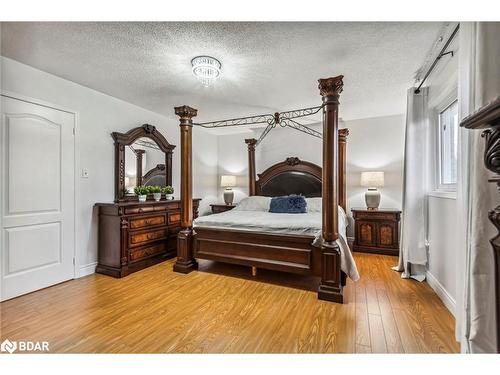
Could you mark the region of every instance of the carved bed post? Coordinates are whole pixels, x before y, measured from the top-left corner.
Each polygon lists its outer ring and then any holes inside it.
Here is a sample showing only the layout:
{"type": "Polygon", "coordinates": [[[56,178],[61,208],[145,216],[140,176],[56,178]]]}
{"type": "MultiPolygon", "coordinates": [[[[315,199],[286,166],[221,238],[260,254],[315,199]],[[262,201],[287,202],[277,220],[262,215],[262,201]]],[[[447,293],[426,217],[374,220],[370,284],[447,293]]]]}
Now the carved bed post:
{"type": "MultiPolygon", "coordinates": [[[[488,182],[496,183],[500,190],[500,96],[492,102],[486,105],[466,118],[461,122],[460,126],[469,129],[479,129],[483,130],[482,135],[485,139],[484,163],[486,168],[495,174],[488,182]]],[[[497,235],[490,240],[492,247],[494,259],[495,285],[496,324],[497,336],[497,353],[500,353],[500,205],[488,212],[488,217],[491,222],[497,229],[497,235]]]]}
{"type": "Polygon", "coordinates": [[[347,213],[346,177],[346,155],[347,137],[349,134],[349,130],[346,128],[338,130],[338,193],[338,203],[347,213]]]}
{"type": "Polygon", "coordinates": [[[338,178],[337,174],[338,166],[338,117],[339,96],[343,87],[343,75],[319,80],[320,93],[323,98],[323,156],[322,179],[322,261],[321,282],[318,292],[319,299],[342,303],[343,301],[340,264],[340,251],[337,243],[338,235],[338,178]]]}
{"type": "Polygon", "coordinates": [[[177,243],[177,260],[174,266],[174,271],[182,273],[188,273],[196,269],[198,265],[193,255],[192,230],[193,211],[192,188],[192,118],[197,115],[197,110],[187,106],[175,107],[175,114],[180,117],[181,158],[181,230],[178,234],[177,243]]]}
{"type": "Polygon", "coordinates": [[[255,157],[255,149],[257,140],[252,138],[253,139],[245,139],[245,142],[248,146],[248,162],[249,184],[249,196],[253,196],[256,195],[256,180],[255,157]]]}
{"type": "Polygon", "coordinates": [[[142,185],[143,169],[142,171],[143,155],[146,151],[144,150],[137,149],[139,150],[135,150],[136,158],[136,185],[138,186],[142,185]]]}

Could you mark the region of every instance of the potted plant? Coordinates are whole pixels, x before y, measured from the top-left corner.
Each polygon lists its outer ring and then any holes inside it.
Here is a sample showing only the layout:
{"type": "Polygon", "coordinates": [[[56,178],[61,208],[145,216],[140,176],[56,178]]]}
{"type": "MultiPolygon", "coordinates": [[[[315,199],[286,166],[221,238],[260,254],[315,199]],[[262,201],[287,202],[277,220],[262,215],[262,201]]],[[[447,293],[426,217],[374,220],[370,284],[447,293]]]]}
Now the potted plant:
{"type": "Polygon", "coordinates": [[[166,186],[162,189],[162,193],[164,193],[167,200],[169,200],[173,199],[174,188],[171,186],[166,186]]]}
{"type": "Polygon", "coordinates": [[[149,192],[152,193],[154,198],[157,202],[161,200],[162,192],[162,188],[159,186],[150,186],[149,188],[149,192]]]}
{"type": "Polygon", "coordinates": [[[134,193],[138,196],[139,200],[139,202],[145,202],[147,198],[147,195],[149,191],[149,188],[146,186],[136,186],[134,189],[134,193]]]}

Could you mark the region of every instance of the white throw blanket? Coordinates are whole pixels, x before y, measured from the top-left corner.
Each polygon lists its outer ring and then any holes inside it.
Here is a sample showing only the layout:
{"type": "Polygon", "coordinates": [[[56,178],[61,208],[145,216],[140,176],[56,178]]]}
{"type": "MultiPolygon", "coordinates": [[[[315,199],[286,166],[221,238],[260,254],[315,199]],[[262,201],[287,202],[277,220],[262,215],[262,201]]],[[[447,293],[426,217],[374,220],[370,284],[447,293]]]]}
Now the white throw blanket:
{"type": "MultiPolygon", "coordinates": [[[[231,210],[223,213],[204,216],[195,219],[193,223],[194,228],[198,227],[222,229],[232,229],[246,231],[253,231],[315,236],[314,244],[319,246],[321,239],[321,234],[322,224],[321,212],[312,212],[300,214],[272,213],[265,211],[257,211],[231,210]]],[[[340,249],[341,259],[341,268],[353,281],[357,281],[359,277],[356,265],[348,245],[346,236],[347,218],[342,208],[339,207],[339,238],[337,241],[340,249]]]]}

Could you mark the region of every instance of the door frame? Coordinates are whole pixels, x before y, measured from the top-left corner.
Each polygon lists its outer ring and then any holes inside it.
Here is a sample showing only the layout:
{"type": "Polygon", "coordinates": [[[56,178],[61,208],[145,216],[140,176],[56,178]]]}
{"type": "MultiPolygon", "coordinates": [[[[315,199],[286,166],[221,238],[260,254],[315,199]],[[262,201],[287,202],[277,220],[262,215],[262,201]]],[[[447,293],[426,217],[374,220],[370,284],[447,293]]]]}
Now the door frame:
{"type": "MultiPolygon", "coordinates": [[[[79,217],[78,213],[79,209],[78,204],[80,196],[80,187],[78,183],[80,160],[79,119],[79,112],[75,110],[35,98],[2,89],[0,92],[0,97],[5,97],[48,108],[68,113],[73,115],[74,121],[73,125],[74,133],[73,139],[74,153],[74,175],[73,179],[74,187],[74,200],[73,204],[74,214],[74,224],[73,263],[73,279],[79,277],[78,266],[80,263],[78,257],[77,241],[78,237],[79,217]]],[[[0,196],[0,244],[3,244],[3,229],[2,231],[3,206],[5,190],[1,189],[0,196]]],[[[0,267],[0,302],[3,302],[3,287],[1,283],[3,278],[2,267],[0,267]]],[[[4,248],[0,246],[0,258],[2,260],[4,248]]],[[[3,134],[0,134],[0,143],[2,140],[3,134]]],[[[3,180],[7,176],[1,176],[3,180]]],[[[2,165],[0,169],[3,173],[2,165]]],[[[2,159],[1,163],[5,162],[2,159]]]]}

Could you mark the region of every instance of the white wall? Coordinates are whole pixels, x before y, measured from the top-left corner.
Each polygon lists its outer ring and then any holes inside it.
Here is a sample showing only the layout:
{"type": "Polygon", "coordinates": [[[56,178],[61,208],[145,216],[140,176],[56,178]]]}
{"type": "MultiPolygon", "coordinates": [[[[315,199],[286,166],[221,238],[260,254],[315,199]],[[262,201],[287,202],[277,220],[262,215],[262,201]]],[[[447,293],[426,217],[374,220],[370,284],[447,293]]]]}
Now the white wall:
{"type": "MultiPolygon", "coordinates": [[[[381,170],[385,172],[386,184],[381,190],[382,198],[381,207],[401,209],[403,172],[404,140],[404,115],[389,116],[341,122],[340,127],[347,127],[350,131],[347,147],[347,185],[348,211],[353,207],[365,207],[364,196],[365,189],[360,186],[360,172],[366,170],[381,170]]],[[[256,165],[257,173],[261,172],[272,165],[282,161],[291,156],[296,156],[303,160],[322,165],[322,140],[289,128],[278,128],[272,130],[257,148],[256,153],[256,165]]],[[[247,149],[244,139],[253,137],[258,138],[263,129],[258,129],[241,134],[228,135],[219,137],[219,173],[235,174],[239,176],[238,180],[239,184],[235,194],[236,201],[247,195],[248,187],[247,149]]],[[[321,132],[321,126],[317,125],[309,126],[321,132]]],[[[348,234],[352,235],[352,224],[348,234]]]]}
{"type": "MultiPolygon", "coordinates": [[[[404,115],[393,115],[395,116],[380,117],[348,121],[344,122],[349,131],[347,150],[347,192],[348,210],[354,207],[366,207],[364,199],[365,188],[360,186],[361,171],[384,171],[385,186],[379,189],[381,193],[380,208],[390,208],[401,209],[402,205],[404,146],[405,120],[404,115]]],[[[351,235],[353,229],[351,224],[351,235]]]]}
{"type": "MultiPolygon", "coordinates": [[[[285,161],[287,157],[295,156],[302,160],[314,163],[321,166],[322,164],[322,140],[318,138],[308,135],[291,128],[277,127],[271,131],[257,148],[256,159],[257,173],[262,172],[269,167],[279,162],[285,161]]],[[[311,125],[307,124],[307,126],[322,133],[322,128],[321,124],[317,124],[311,125]]],[[[258,131],[256,139],[261,134],[262,130],[258,131]]]]}
{"type": "MultiPolygon", "coordinates": [[[[2,90],[31,98],[76,111],[78,115],[77,143],[79,147],[77,158],[77,238],[76,261],[81,269],[88,271],[97,260],[97,213],[93,206],[97,202],[111,202],[114,197],[114,148],[110,133],[114,131],[125,132],[134,127],[147,123],[155,125],[171,143],[179,145],[179,131],[178,120],[173,113],[174,105],[190,103],[164,103],[172,108],[172,116],[168,118],[115,98],[6,58],[1,57],[1,74],[2,90]],[[89,179],[80,178],[82,168],[87,168],[89,172],[89,179]]],[[[213,199],[217,193],[217,137],[201,129],[194,129],[193,150],[194,197],[213,199]]],[[[173,182],[177,198],[179,190],[180,146],[174,150],[173,163],[173,182]]]]}
{"type": "MultiPolygon", "coordinates": [[[[234,202],[236,203],[248,195],[248,152],[247,146],[244,141],[247,138],[252,138],[256,135],[250,130],[246,131],[246,132],[228,135],[222,135],[218,137],[218,168],[219,178],[218,183],[220,186],[220,176],[225,175],[233,175],[237,176],[237,186],[233,188],[234,194],[234,202]]],[[[224,189],[219,187],[217,198],[217,202],[223,202],[222,194],[224,189]]]]}
{"type": "MultiPolygon", "coordinates": [[[[457,238],[456,234],[458,229],[456,194],[445,194],[433,192],[428,197],[428,239],[429,243],[428,252],[429,256],[427,276],[427,281],[440,297],[449,310],[454,314],[457,289],[457,238]]],[[[431,114],[431,125],[434,132],[432,138],[437,142],[437,129],[438,125],[437,118],[439,111],[457,97],[458,77],[458,43],[455,39],[449,49],[455,52],[454,58],[449,55],[442,58],[433,72],[429,77],[426,84],[429,88],[429,110],[431,114]]],[[[437,143],[432,146],[437,149],[437,143]]],[[[437,171],[432,171],[435,176],[437,171]]]]}
{"type": "Polygon", "coordinates": [[[455,313],[456,289],[456,252],[458,248],[457,237],[457,227],[456,220],[457,210],[456,199],[452,198],[446,198],[433,196],[429,196],[429,230],[428,234],[429,248],[429,263],[427,275],[427,281],[440,297],[451,312],[455,313]]]}

